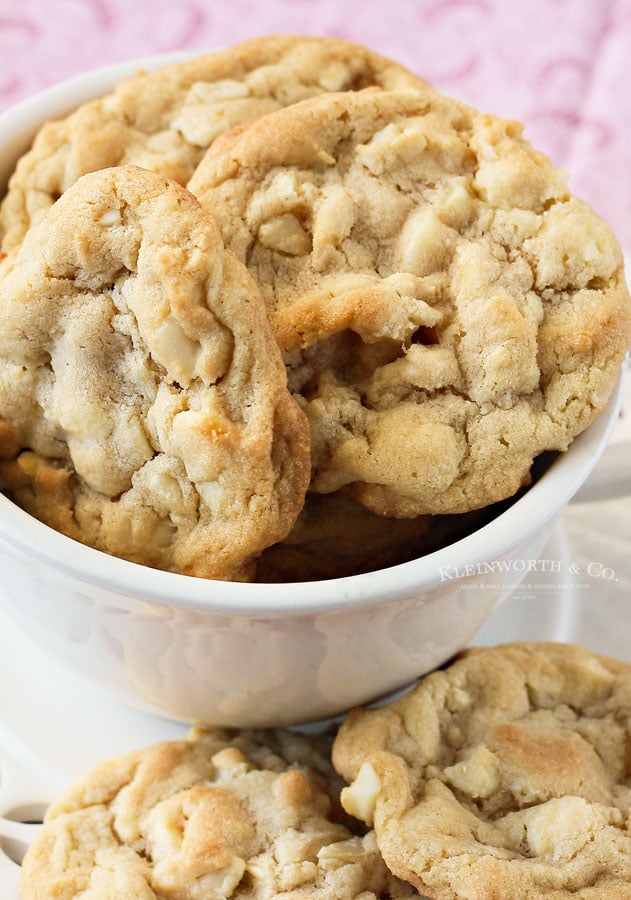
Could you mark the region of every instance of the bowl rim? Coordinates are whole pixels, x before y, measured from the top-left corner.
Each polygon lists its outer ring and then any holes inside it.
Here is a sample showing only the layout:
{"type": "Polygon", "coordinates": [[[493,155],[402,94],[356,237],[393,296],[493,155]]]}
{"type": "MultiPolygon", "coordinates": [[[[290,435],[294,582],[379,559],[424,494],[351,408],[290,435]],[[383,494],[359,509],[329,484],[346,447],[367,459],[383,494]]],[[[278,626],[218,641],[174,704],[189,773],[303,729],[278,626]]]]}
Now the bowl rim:
{"type": "MultiPolygon", "coordinates": [[[[67,537],[42,523],[0,493],[0,542],[14,553],[33,557],[51,569],[93,586],[175,608],[236,615],[278,616],[303,616],[333,610],[343,613],[358,605],[374,606],[441,586],[441,567],[461,572],[469,566],[503,558],[554,517],[586,480],[604,449],[615,424],[622,400],[624,380],[621,376],[607,406],[584,432],[574,439],[568,451],[561,453],[539,480],[496,518],[455,542],[419,558],[374,572],[334,579],[283,584],[216,581],[159,570],[112,556],[67,537]]],[[[77,105],[106,93],[121,79],[142,70],[148,71],[211,51],[205,49],[164,53],[131,59],[90,70],[35,93],[0,113],[0,147],[12,146],[13,163],[42,122],[68,113],[77,105]]],[[[3,165],[0,158],[0,186],[3,165]]]]}
{"type": "Polygon", "coordinates": [[[3,151],[0,155],[0,191],[3,191],[17,158],[29,145],[38,128],[46,121],[53,121],[68,114],[79,105],[108,93],[120,80],[140,73],[145,70],[149,72],[168,65],[185,61],[212,51],[204,48],[197,50],[171,51],[126,59],[95,68],[91,68],[26,96],[0,112],[0,147],[4,147],[3,133],[10,135],[9,144],[12,160],[8,167],[2,161],[3,151]]]}

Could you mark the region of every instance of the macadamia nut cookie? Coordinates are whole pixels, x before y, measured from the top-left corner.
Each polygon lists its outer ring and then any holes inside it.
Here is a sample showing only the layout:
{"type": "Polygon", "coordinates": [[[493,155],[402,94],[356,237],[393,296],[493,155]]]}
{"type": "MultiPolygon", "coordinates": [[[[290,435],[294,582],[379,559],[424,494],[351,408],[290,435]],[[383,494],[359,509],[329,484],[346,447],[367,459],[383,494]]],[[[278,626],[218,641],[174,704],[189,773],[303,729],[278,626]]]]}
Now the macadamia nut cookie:
{"type": "Polygon", "coordinates": [[[214,220],[183,187],[137,167],[118,167],[85,176],[56,203],[40,226],[31,230],[20,249],[5,260],[0,281],[0,472],[2,486],[23,508],[66,535],[114,555],[167,570],[220,579],[248,579],[252,560],[265,546],[287,535],[301,508],[309,477],[308,424],[286,387],[286,375],[258,289],[243,266],[225,249],[214,220]]]}
{"type": "Polygon", "coordinates": [[[528,482],[533,457],[546,450],[564,450],[604,407],[613,390],[630,337],[631,309],[620,248],[607,226],[567,189],[564,176],[522,138],[520,125],[483,114],[430,90],[367,90],[318,96],[227,133],[212,145],[188,186],[219,217],[226,241],[260,284],[288,368],[290,389],[300,398],[312,425],[313,491],[327,493],[343,487],[375,512],[393,516],[464,512],[507,498],[528,482]]]}
{"type": "Polygon", "coordinates": [[[20,243],[29,227],[39,222],[51,204],[83,174],[114,165],[132,164],[148,168],[185,185],[205,151],[219,134],[237,124],[323,92],[356,89],[374,85],[392,88],[421,85],[425,82],[401,66],[361,46],[343,40],[287,35],[265,37],[241,43],[223,52],[211,53],[124,80],[109,96],[86,103],[65,119],[43,125],[31,148],[19,162],[0,210],[0,241],[3,251],[20,243]]]}
{"type": "Polygon", "coordinates": [[[409,694],[381,709],[351,712],[336,738],[332,757],[337,769],[352,784],[341,794],[345,810],[374,826],[382,856],[392,871],[435,900],[564,900],[623,900],[631,897],[631,788],[629,758],[631,742],[631,666],[572,645],[548,643],[516,643],[468,653],[444,670],[427,675],[409,694]]]}
{"type": "Polygon", "coordinates": [[[332,804],[320,785],[328,779],[312,741],[290,732],[194,731],[187,741],[165,742],[98,765],[49,808],[42,831],[25,857],[21,878],[24,900],[69,900],[78,896],[96,898],[176,898],[199,900],[231,898],[305,900],[312,897],[321,900],[395,900],[418,896],[414,890],[391,876],[379,855],[373,833],[356,836],[334,818],[332,804]]]}
{"type": "Polygon", "coordinates": [[[394,519],[376,515],[341,492],[329,494],[308,494],[303,508],[292,530],[283,541],[268,548],[257,561],[256,580],[262,582],[306,581],[351,576],[398,564],[421,555],[432,542],[427,537],[432,525],[432,516],[422,516],[410,519],[394,519]]]}

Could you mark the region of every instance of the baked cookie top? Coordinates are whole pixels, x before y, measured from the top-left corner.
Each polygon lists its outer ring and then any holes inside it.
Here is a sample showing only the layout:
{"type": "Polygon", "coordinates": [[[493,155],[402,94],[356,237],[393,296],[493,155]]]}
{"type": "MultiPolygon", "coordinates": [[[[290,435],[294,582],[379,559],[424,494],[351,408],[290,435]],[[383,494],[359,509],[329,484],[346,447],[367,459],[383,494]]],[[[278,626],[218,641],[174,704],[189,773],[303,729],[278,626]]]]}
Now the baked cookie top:
{"type": "Polygon", "coordinates": [[[375,827],[380,849],[391,870],[434,899],[519,900],[578,898],[582,900],[620,900],[631,897],[631,790],[629,764],[631,733],[631,665],[608,659],[577,646],[551,643],[516,643],[466,654],[446,669],[428,675],[407,695],[381,710],[352,712],[338,733],[333,752],[334,765],[351,784],[341,795],[345,809],[375,827]]]}
{"type": "Polygon", "coordinates": [[[399,516],[467,511],[510,496],[527,481],[533,457],[545,450],[562,450],[603,409],[619,375],[619,367],[630,338],[631,312],[620,249],[609,229],[586,204],[570,195],[563,176],[522,138],[520,125],[485,115],[431,90],[367,91],[323,95],[269,115],[222,136],[209,150],[188,186],[219,217],[226,242],[246,264],[261,287],[288,368],[290,388],[300,397],[312,425],[313,490],[326,493],[347,485],[357,499],[380,514],[399,516]]]}
{"type": "Polygon", "coordinates": [[[288,391],[284,367],[257,288],[243,266],[225,249],[214,220],[185,188],[138,167],[118,167],[85,176],[56,203],[42,223],[30,231],[18,252],[12,252],[0,268],[0,471],[3,486],[24,509],[73,538],[125,559],[182,573],[225,579],[249,578],[253,556],[289,532],[302,506],[309,476],[308,423],[288,391]]]}
{"type": "Polygon", "coordinates": [[[84,104],[65,119],[43,125],[30,149],[19,162],[0,210],[0,243],[3,251],[21,242],[28,228],[40,220],[52,203],[83,174],[110,166],[126,164],[140,165],[186,185],[205,149],[225,130],[247,120],[326,91],[357,89],[372,85],[394,88],[424,84],[422,80],[403,67],[359,45],[339,39],[284,35],[265,37],[241,43],[225,51],[212,53],[123,80],[110,95],[84,104]]]}
{"type": "Polygon", "coordinates": [[[379,855],[373,833],[357,837],[335,819],[329,798],[317,783],[328,776],[321,773],[323,758],[306,738],[287,732],[232,732],[215,730],[194,732],[188,741],[165,742],[98,765],[48,809],[43,829],[25,857],[21,876],[24,900],[66,900],[77,896],[159,898],[175,897],[199,900],[230,898],[352,900],[416,897],[416,891],[392,878],[379,855]]]}

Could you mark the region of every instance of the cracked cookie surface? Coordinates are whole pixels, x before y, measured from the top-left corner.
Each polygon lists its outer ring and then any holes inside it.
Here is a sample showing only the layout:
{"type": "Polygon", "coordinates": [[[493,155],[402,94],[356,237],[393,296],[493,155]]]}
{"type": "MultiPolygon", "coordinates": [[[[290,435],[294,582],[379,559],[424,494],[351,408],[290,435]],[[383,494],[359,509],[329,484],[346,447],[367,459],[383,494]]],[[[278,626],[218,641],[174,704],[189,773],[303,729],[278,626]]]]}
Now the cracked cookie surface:
{"type": "Polygon", "coordinates": [[[463,512],[509,497],[528,481],[533,457],[546,450],[564,450],[608,403],[630,335],[631,312],[619,246],[608,228],[586,204],[570,195],[563,176],[521,137],[519,124],[490,117],[430,90],[367,91],[319,96],[226,133],[210,148],[188,187],[218,215],[226,241],[261,285],[288,370],[290,387],[301,400],[312,425],[313,491],[327,493],[343,487],[375,512],[395,516],[463,512]]]}
{"type": "Polygon", "coordinates": [[[39,222],[51,204],[83,174],[114,165],[132,164],[148,168],[185,185],[206,149],[220,133],[237,124],[323,92],[362,88],[372,84],[390,88],[412,86],[425,83],[405,68],[357,44],[338,39],[283,35],[266,37],[244,42],[222,52],[211,53],[126,79],[106,97],[85,103],[65,119],[45,124],[35,138],[32,148],[20,159],[0,209],[0,240],[3,251],[20,243],[29,227],[39,222]]]}
{"type": "Polygon", "coordinates": [[[519,643],[468,652],[446,669],[426,676],[412,692],[380,710],[351,712],[336,738],[333,754],[334,766],[352,784],[341,794],[345,810],[374,826],[379,846],[390,869],[435,900],[513,900],[516,896],[524,900],[620,900],[631,897],[631,772],[628,759],[631,736],[631,666],[570,644],[519,643]]]}
{"type": "Polygon", "coordinates": [[[305,418],[287,390],[285,370],[269,326],[261,294],[243,266],[224,247],[217,225],[185,188],[138,167],[120,167],[86,175],[63,196],[0,269],[0,472],[3,487],[23,508],[66,535],[114,555],[167,570],[221,579],[250,579],[253,559],[265,546],[287,535],[302,505],[309,477],[309,434],[305,418]]]}
{"type": "Polygon", "coordinates": [[[234,732],[214,729],[193,731],[188,740],[165,742],[100,764],[82,778],[49,808],[41,834],[27,853],[22,869],[22,890],[25,900],[122,897],[199,900],[230,898],[261,900],[315,898],[322,900],[401,900],[418,896],[414,890],[391,876],[379,855],[373,832],[358,837],[337,820],[326,789],[336,783],[325,736],[305,736],[280,730],[234,732]]]}

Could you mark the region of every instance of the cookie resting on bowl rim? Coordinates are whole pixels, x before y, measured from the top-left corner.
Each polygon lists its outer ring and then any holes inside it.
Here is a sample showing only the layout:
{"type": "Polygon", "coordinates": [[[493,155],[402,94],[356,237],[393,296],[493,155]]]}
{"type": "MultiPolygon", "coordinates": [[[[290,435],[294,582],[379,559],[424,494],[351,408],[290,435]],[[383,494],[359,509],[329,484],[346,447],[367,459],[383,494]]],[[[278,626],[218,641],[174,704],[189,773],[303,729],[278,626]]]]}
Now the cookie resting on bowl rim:
{"type": "MultiPolygon", "coordinates": [[[[0,495],[0,603],[50,654],[128,703],[175,719],[233,726],[293,724],[325,718],[390,693],[446,660],[470,641],[503,596],[512,590],[501,573],[485,576],[486,591],[468,591],[478,564],[501,560],[538,558],[558,513],[585,481],[604,449],[616,419],[622,392],[621,382],[606,411],[558,457],[540,479],[499,516],[457,542],[421,558],[364,575],[299,584],[245,584],[209,580],[160,571],[106,555],[57,533],[0,495]],[[444,578],[446,567],[459,577],[444,578]]],[[[171,54],[122,64],[82,76],[32,97],[0,116],[0,178],[7,173],[41,121],[64,114],[80,103],[109,90],[124,76],[185,58],[189,55],[171,54]]]]}

